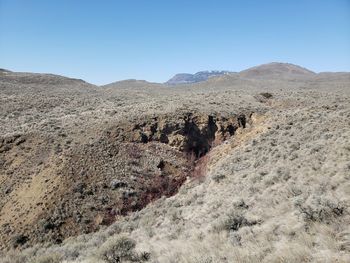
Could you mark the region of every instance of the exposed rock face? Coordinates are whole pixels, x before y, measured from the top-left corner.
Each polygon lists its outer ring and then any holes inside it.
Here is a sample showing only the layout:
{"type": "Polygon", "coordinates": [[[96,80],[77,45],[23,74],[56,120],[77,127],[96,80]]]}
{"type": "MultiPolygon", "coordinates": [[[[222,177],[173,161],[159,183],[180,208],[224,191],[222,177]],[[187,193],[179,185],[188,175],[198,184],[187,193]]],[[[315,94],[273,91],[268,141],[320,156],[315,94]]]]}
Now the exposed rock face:
{"type": "Polygon", "coordinates": [[[121,125],[107,132],[110,137],[114,140],[145,143],[154,141],[167,144],[182,152],[193,153],[198,157],[202,156],[208,152],[211,146],[215,143],[225,140],[234,134],[238,127],[245,127],[247,119],[245,115],[226,117],[217,114],[209,115],[197,113],[186,112],[175,115],[166,115],[150,118],[146,120],[121,125]]]}
{"type": "Polygon", "coordinates": [[[250,115],[224,116],[217,114],[209,114],[186,112],[179,112],[175,114],[167,114],[125,121],[105,130],[92,142],[81,145],[66,151],[58,149],[49,150],[50,139],[33,134],[28,138],[21,136],[14,136],[2,139],[0,143],[0,155],[4,170],[10,172],[29,171],[21,176],[31,182],[20,196],[10,193],[16,186],[16,177],[1,185],[8,194],[3,197],[4,202],[0,202],[0,206],[5,214],[1,215],[2,224],[0,228],[1,247],[23,247],[43,242],[60,243],[64,238],[98,230],[103,225],[109,225],[119,217],[141,209],[154,200],[163,196],[173,196],[186,179],[194,173],[194,160],[206,154],[212,146],[232,136],[239,127],[245,127],[250,115]],[[43,152],[46,159],[44,168],[41,164],[43,152]],[[34,163],[38,163],[37,170],[30,170],[34,163]],[[15,206],[8,207],[5,203],[15,203],[15,206]],[[23,160],[16,164],[15,160],[23,160]],[[11,198],[13,202],[6,202],[11,198]]]}

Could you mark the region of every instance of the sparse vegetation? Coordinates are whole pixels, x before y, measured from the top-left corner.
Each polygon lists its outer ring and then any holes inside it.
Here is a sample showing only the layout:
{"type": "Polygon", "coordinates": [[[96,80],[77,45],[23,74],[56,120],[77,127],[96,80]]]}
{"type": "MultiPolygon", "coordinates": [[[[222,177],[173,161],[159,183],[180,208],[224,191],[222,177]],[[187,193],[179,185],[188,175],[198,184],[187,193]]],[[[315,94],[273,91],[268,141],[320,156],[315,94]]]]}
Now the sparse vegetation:
{"type": "Polygon", "coordinates": [[[262,92],[264,93],[260,93],[260,95],[267,99],[271,99],[273,96],[271,93],[267,92],[262,92]]]}
{"type": "Polygon", "coordinates": [[[57,263],[62,262],[63,258],[58,254],[52,253],[54,254],[40,256],[31,261],[31,263],[57,263]]]}
{"type": "Polygon", "coordinates": [[[246,72],[234,76],[229,74],[189,86],[180,85],[172,88],[142,83],[121,83],[105,87],[98,87],[79,81],[52,76],[13,73],[0,77],[0,259],[0,263],[39,262],[139,262],[143,261],[169,263],[176,262],[192,263],[207,262],[350,262],[349,227],[350,221],[349,201],[350,83],[348,75],[304,75],[283,80],[273,76],[255,78],[246,72]],[[183,120],[184,113],[191,113],[193,117],[183,120]]]}
{"type": "Polygon", "coordinates": [[[219,226],[219,229],[222,229],[228,231],[228,232],[233,231],[237,231],[242,227],[247,226],[251,226],[256,224],[258,222],[254,221],[250,221],[246,219],[242,213],[238,212],[232,212],[232,213],[228,215],[227,219],[224,220],[221,226],[219,226]]]}
{"type": "Polygon", "coordinates": [[[102,259],[106,262],[111,263],[134,262],[141,262],[148,261],[150,257],[149,253],[145,252],[139,253],[135,252],[135,248],[136,244],[134,240],[124,237],[119,237],[107,241],[101,248],[99,254],[102,259]]]}
{"type": "Polygon", "coordinates": [[[300,211],[305,220],[308,220],[316,222],[323,222],[328,223],[337,217],[343,216],[346,210],[345,204],[334,198],[333,199],[322,196],[318,196],[312,195],[305,201],[297,200],[296,205],[300,211]]]}

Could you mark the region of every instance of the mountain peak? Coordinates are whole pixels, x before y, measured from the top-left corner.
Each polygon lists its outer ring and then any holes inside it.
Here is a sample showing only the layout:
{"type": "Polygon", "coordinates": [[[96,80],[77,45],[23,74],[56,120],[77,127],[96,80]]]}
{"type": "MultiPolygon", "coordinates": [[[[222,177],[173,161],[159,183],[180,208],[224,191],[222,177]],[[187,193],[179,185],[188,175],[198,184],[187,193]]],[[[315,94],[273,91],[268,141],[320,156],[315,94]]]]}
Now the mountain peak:
{"type": "Polygon", "coordinates": [[[244,70],[239,73],[242,77],[255,77],[259,78],[260,77],[271,77],[275,76],[282,77],[308,76],[316,74],[316,73],[300,66],[289,63],[273,62],[265,64],[264,64],[257,66],[244,70]]]}

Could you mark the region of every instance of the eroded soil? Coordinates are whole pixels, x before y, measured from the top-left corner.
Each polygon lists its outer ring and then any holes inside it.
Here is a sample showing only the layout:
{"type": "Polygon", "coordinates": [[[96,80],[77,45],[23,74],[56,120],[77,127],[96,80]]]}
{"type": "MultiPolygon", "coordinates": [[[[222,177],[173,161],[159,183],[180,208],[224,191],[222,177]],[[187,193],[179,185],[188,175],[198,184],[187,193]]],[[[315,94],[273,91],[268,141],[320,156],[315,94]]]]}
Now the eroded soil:
{"type": "Polygon", "coordinates": [[[233,116],[223,116],[219,114],[208,114],[197,112],[181,112],[174,114],[166,114],[137,119],[122,121],[107,128],[91,142],[64,150],[50,147],[50,139],[33,134],[26,136],[15,135],[1,140],[0,151],[4,174],[3,176],[0,220],[1,224],[1,244],[3,248],[20,247],[46,242],[61,243],[65,238],[95,231],[104,225],[110,225],[120,217],[141,209],[154,200],[164,196],[168,197],[175,194],[188,177],[198,177],[197,160],[207,154],[213,146],[217,145],[233,136],[239,128],[244,129],[251,120],[251,113],[244,113],[233,116]]]}

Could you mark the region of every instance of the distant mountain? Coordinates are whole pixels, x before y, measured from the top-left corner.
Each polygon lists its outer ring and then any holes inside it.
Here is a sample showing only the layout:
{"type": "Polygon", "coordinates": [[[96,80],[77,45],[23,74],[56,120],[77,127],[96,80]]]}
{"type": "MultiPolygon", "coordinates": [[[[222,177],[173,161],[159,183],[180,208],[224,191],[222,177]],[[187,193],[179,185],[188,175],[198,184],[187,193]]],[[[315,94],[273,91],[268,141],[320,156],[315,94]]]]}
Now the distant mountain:
{"type": "Polygon", "coordinates": [[[55,85],[78,84],[87,84],[92,85],[80,79],[71,78],[63,76],[52,74],[40,73],[18,72],[14,72],[2,69],[0,69],[0,81],[5,82],[15,83],[27,85],[33,84],[42,85],[55,85]]]}
{"type": "Polygon", "coordinates": [[[155,87],[161,86],[164,84],[149,82],[145,80],[129,79],[125,80],[118,81],[108,84],[107,84],[100,87],[107,88],[113,88],[111,89],[118,88],[136,88],[155,87]]]}
{"type": "Polygon", "coordinates": [[[11,71],[1,68],[0,69],[0,73],[7,73],[11,72],[11,71]]]}
{"type": "Polygon", "coordinates": [[[173,85],[186,84],[195,83],[208,80],[209,78],[226,74],[230,73],[232,72],[226,71],[201,71],[194,74],[184,73],[177,74],[165,83],[165,84],[169,85],[173,85]]]}
{"type": "Polygon", "coordinates": [[[272,77],[291,78],[298,77],[311,76],[316,75],[316,73],[307,69],[293,64],[287,63],[272,62],[272,63],[265,64],[253,67],[239,72],[240,77],[253,78],[263,78],[267,77],[271,78],[272,77]]]}

